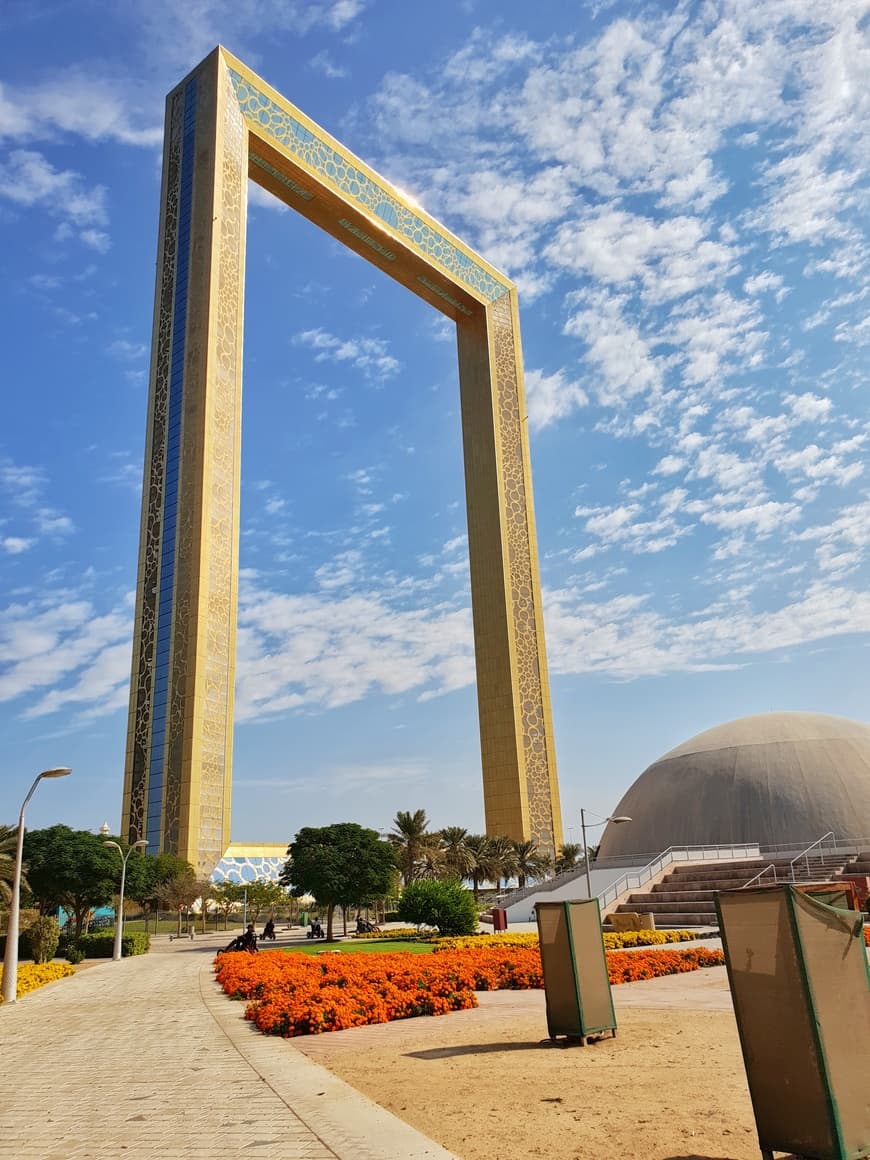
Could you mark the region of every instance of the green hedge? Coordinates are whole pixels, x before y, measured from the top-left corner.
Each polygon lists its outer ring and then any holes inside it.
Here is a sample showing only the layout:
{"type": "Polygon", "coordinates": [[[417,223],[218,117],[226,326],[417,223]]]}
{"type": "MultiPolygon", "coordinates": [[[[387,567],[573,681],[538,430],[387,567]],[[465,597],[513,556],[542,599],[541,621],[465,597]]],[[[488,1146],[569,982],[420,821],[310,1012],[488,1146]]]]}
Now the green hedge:
{"type": "MultiPolygon", "coordinates": [[[[85,958],[91,959],[112,957],[114,945],[114,933],[110,931],[84,935],[76,942],[76,946],[83,951],[85,958]]],[[[150,936],[143,932],[138,931],[125,933],[122,937],[122,956],[127,957],[147,953],[150,947],[150,936]]]]}
{"type": "Polygon", "coordinates": [[[437,928],[440,935],[445,936],[467,935],[477,931],[478,923],[478,910],[472,892],[466,889],[456,880],[424,880],[410,882],[401,896],[398,912],[401,920],[437,928]]]}

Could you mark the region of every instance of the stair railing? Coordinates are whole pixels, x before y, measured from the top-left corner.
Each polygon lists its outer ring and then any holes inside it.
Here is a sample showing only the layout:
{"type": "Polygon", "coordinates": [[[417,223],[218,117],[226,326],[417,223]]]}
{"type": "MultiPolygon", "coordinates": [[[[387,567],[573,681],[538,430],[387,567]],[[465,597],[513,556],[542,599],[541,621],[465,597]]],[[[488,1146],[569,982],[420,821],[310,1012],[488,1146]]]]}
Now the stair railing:
{"type": "Polygon", "coordinates": [[[776,863],[771,863],[758,873],[741,887],[740,889],[745,889],[760,881],[768,872],[773,871],[773,880],[775,884],[777,882],[776,863]]]}
{"type": "MultiPolygon", "coordinates": [[[[809,854],[813,850],[829,839],[835,839],[833,832],[828,832],[810,845],[803,851],[790,861],[790,874],[792,882],[796,880],[796,864],[803,860],[808,878],[810,874],[810,865],[809,854]]],[[[824,854],[820,851],[818,856],[823,858],[824,854]]]]}
{"type": "Polygon", "coordinates": [[[744,846],[718,847],[713,846],[697,847],[672,846],[636,872],[628,872],[597,895],[602,914],[621,895],[630,890],[637,890],[672,864],[677,862],[723,860],[736,857],[757,856],[758,846],[751,843],[744,846]],[[706,857],[707,850],[712,854],[711,858],[706,857]]]}

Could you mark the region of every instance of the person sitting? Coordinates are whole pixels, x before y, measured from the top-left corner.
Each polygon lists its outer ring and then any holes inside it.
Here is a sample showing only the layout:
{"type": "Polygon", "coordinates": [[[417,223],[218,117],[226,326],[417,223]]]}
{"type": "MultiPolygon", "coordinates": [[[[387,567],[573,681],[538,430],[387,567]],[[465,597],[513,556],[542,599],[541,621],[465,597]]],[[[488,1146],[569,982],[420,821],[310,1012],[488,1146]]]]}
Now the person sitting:
{"type": "Polygon", "coordinates": [[[276,938],[274,919],[270,917],[266,923],[265,923],[262,935],[262,939],[264,940],[268,939],[274,941],[276,938]]]}
{"type": "Polygon", "coordinates": [[[251,953],[257,952],[257,938],[253,923],[250,923],[243,934],[236,937],[219,953],[223,953],[239,951],[247,951],[251,953]]]}

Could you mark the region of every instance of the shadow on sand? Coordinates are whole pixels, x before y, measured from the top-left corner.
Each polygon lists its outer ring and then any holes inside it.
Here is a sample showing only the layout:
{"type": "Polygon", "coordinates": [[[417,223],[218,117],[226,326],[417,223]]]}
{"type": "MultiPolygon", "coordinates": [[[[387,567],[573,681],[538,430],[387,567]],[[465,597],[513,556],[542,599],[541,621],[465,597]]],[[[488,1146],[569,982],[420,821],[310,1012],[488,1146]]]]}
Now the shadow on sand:
{"type": "Polygon", "coordinates": [[[516,1051],[530,1051],[559,1049],[568,1046],[574,1046],[565,1040],[556,1040],[544,1039],[539,1041],[483,1044],[473,1044],[451,1047],[436,1048],[405,1053],[406,1057],[427,1060],[435,1060],[466,1055],[506,1053],[516,1051]]]}

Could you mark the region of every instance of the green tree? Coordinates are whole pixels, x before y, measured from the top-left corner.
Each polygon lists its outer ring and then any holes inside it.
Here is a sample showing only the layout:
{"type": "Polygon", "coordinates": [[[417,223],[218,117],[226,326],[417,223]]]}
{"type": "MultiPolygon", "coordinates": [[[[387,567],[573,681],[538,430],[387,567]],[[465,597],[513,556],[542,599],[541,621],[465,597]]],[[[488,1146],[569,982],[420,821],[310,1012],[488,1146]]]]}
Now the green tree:
{"type": "Polygon", "coordinates": [[[214,886],[212,890],[212,898],[218,909],[224,915],[224,929],[227,929],[229,915],[231,911],[238,907],[242,899],[242,887],[236,883],[225,881],[214,886]]]}
{"type": "Polygon", "coordinates": [[[128,861],[128,882],[125,893],[131,900],[138,901],[146,915],[152,913],[159,914],[160,898],[160,887],[174,878],[181,877],[195,877],[195,871],[191,864],[175,854],[166,853],[142,858],[131,857],[128,861]]]}
{"type": "Polygon", "coordinates": [[[469,877],[475,868],[477,860],[474,851],[468,843],[469,834],[465,828],[456,826],[442,828],[439,835],[439,839],[445,873],[449,876],[462,880],[469,877]]]}
{"type": "Polygon", "coordinates": [[[425,810],[419,809],[412,813],[407,811],[398,811],[393,821],[393,830],[389,836],[389,841],[394,849],[396,861],[406,886],[421,874],[425,853],[438,844],[438,835],[430,832],[425,810]]]}
{"type": "Polygon", "coordinates": [[[583,850],[581,845],[577,843],[564,843],[560,848],[556,860],[555,867],[557,875],[571,870],[577,869],[583,863],[583,850]]]}
{"type": "Polygon", "coordinates": [[[0,900],[7,904],[11,896],[11,887],[14,877],[15,856],[17,845],[17,828],[2,824],[0,828],[0,900]]]}
{"type": "Polygon", "coordinates": [[[486,834],[469,834],[464,842],[474,858],[474,864],[470,873],[472,880],[473,895],[476,903],[478,901],[481,884],[487,879],[489,867],[489,855],[491,840],[486,834]]]}
{"type": "Polygon", "coordinates": [[[437,927],[440,935],[448,936],[472,934],[477,930],[479,920],[477,906],[472,893],[463,887],[457,879],[447,880],[419,880],[406,887],[400,899],[398,912],[401,920],[417,924],[437,927]]]}
{"type": "Polygon", "coordinates": [[[42,914],[59,906],[74,915],[76,939],[81,936],[88,911],[110,902],[119,885],[121,868],[117,851],[104,846],[102,837],[88,831],[74,830],[64,825],[56,825],[45,829],[26,832],[24,840],[24,856],[27,866],[29,888],[42,914]]]}
{"type": "Polygon", "coordinates": [[[22,940],[27,954],[33,962],[38,964],[50,961],[56,954],[60,940],[60,929],[55,918],[42,916],[35,919],[22,933],[22,940]]]}
{"type": "Polygon", "coordinates": [[[391,844],[381,840],[376,832],[353,823],[339,823],[325,827],[306,827],[300,830],[288,848],[289,859],[282,875],[282,883],[291,885],[294,897],[312,894],[319,904],[327,908],[327,939],[332,940],[334,910],[336,906],[366,905],[387,895],[392,885],[395,866],[391,844]]]}
{"type": "Polygon", "coordinates": [[[500,888],[502,878],[506,882],[518,872],[518,859],[514,841],[509,837],[502,835],[491,837],[484,868],[487,878],[495,884],[496,890],[500,888]]]}
{"type": "Polygon", "coordinates": [[[157,885],[155,893],[159,903],[177,914],[177,933],[180,937],[182,930],[182,913],[190,908],[199,896],[199,885],[192,867],[188,865],[186,869],[174,874],[170,877],[157,885]]]}
{"type": "Polygon", "coordinates": [[[207,932],[208,902],[213,898],[214,884],[209,878],[197,880],[198,897],[200,902],[200,911],[201,931],[203,934],[207,932]]]}
{"type": "Polygon", "coordinates": [[[286,904],[287,900],[286,888],[275,882],[264,878],[248,884],[243,884],[242,891],[247,887],[247,913],[249,922],[257,922],[261,913],[268,910],[274,913],[275,909],[286,904]]]}
{"type": "Polygon", "coordinates": [[[525,887],[528,878],[539,879],[545,876],[551,868],[551,862],[548,856],[542,852],[533,840],[514,843],[516,855],[516,871],[518,879],[518,884],[521,889],[525,887]]]}

